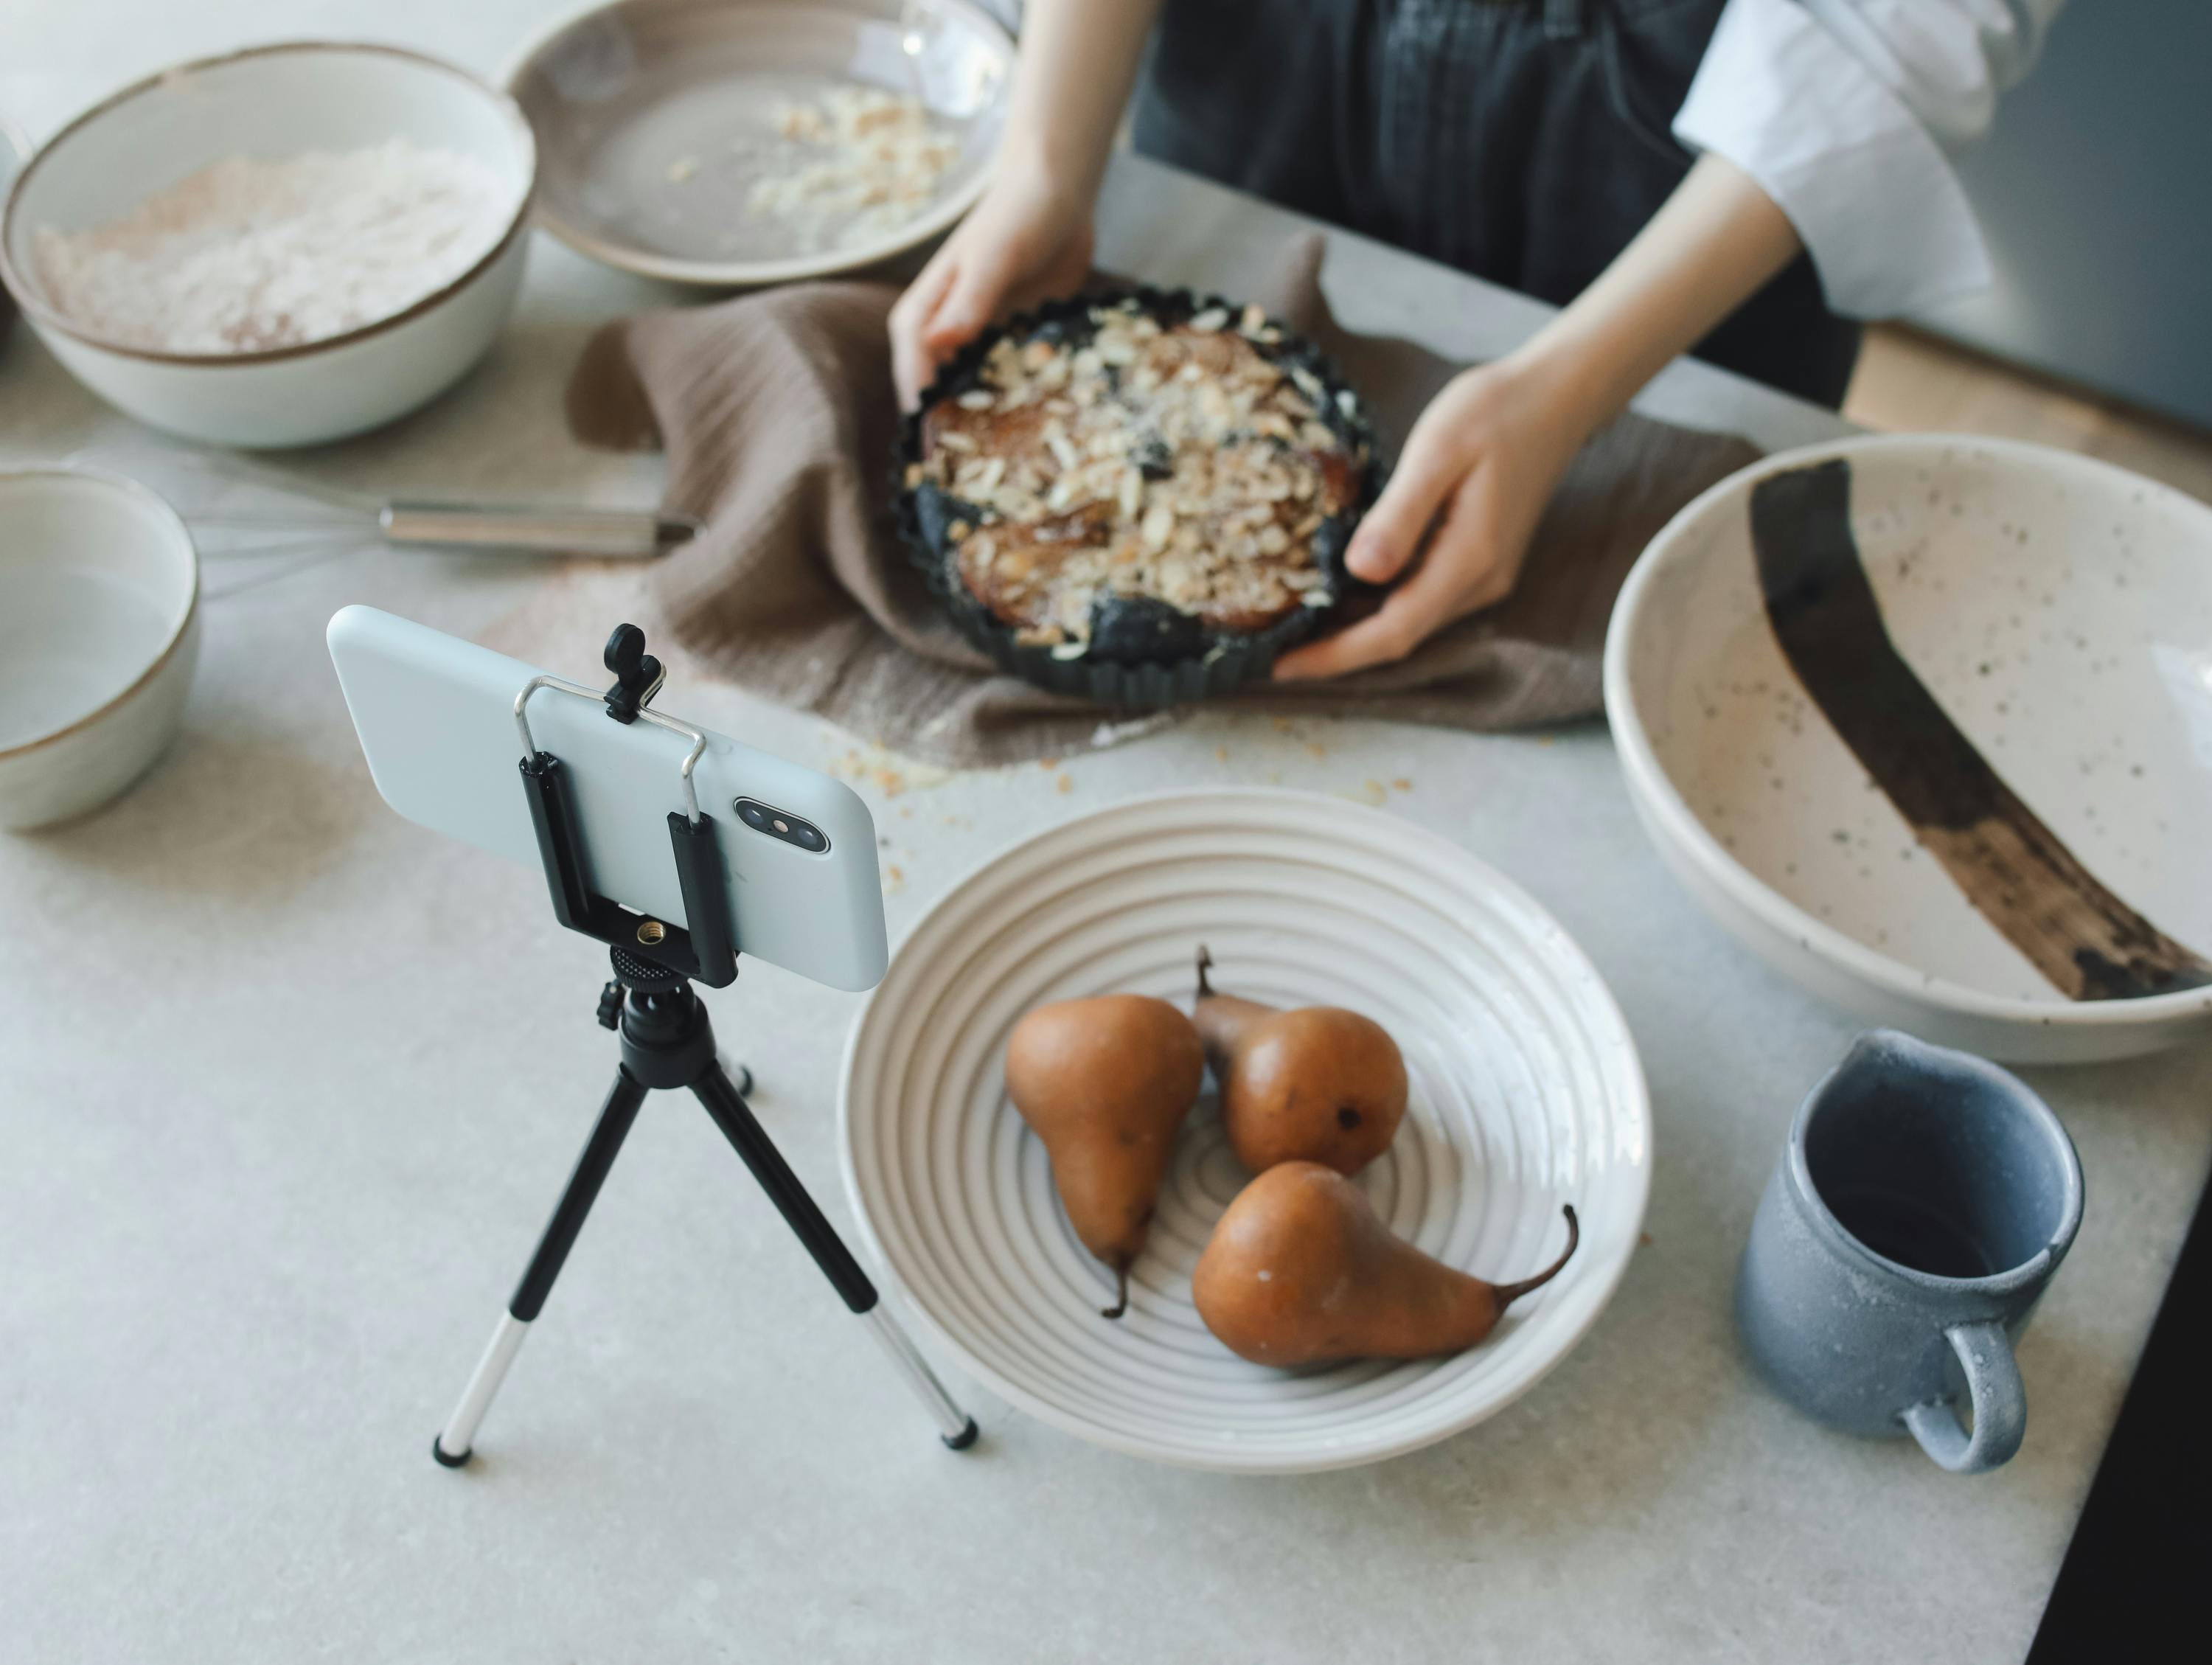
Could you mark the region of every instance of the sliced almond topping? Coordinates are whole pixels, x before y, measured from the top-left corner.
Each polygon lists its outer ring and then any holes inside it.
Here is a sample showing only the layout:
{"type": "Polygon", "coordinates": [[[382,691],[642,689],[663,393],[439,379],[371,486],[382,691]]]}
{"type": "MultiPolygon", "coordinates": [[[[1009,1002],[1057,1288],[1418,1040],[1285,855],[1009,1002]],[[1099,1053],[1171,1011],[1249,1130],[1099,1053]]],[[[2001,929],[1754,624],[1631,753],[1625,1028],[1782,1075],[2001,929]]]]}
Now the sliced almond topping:
{"type": "Polygon", "coordinates": [[[1038,417],[992,432],[988,421],[946,423],[933,435],[917,477],[940,482],[983,511],[983,526],[952,532],[963,576],[988,571],[1027,641],[1079,656],[1086,650],[1091,608],[1100,595],[1154,596],[1190,612],[1266,616],[1297,603],[1328,605],[1328,585],[1310,544],[1335,502],[1319,459],[1351,457],[1356,448],[1317,418],[1356,410],[1302,366],[1278,364],[1251,343],[1277,332],[1256,308],[1206,307],[1197,318],[1164,328],[1153,317],[1118,306],[1097,310],[1092,340],[1078,347],[1042,338],[994,343],[981,384],[957,399],[960,416],[1037,408],[1038,417]],[[1002,520],[1020,530],[992,537],[1002,520]]]}
{"type": "Polygon", "coordinates": [[[1140,535],[1146,548],[1156,550],[1165,548],[1175,528],[1175,514],[1166,502],[1158,502],[1146,512],[1140,528],[1140,535]]]}
{"type": "Polygon", "coordinates": [[[1144,480],[1140,471],[1133,468],[1124,468],[1119,482],[1117,495],[1119,507],[1125,517],[1135,519],[1142,507],[1144,495],[1144,480]]]}

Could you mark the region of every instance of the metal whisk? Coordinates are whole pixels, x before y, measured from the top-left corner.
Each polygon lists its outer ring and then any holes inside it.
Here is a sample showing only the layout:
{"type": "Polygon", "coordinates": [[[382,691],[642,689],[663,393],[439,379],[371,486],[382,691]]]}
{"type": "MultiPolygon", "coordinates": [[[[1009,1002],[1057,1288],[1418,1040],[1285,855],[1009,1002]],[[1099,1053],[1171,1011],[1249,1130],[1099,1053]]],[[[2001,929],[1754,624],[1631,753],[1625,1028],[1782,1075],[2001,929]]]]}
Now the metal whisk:
{"type": "Polygon", "coordinates": [[[232,457],[198,455],[187,461],[168,457],[134,459],[134,469],[171,498],[210,562],[268,563],[204,592],[211,599],[261,586],[368,544],[505,550],[614,558],[650,558],[691,539],[702,527],[697,519],[653,510],[507,502],[386,499],[232,457]],[[217,483],[212,495],[204,489],[210,479],[217,483]]]}
{"type": "Polygon", "coordinates": [[[644,510],[562,506],[382,499],[287,475],[274,480],[255,471],[254,482],[319,504],[327,512],[280,508],[182,510],[192,528],[283,538],[283,544],[256,544],[251,552],[259,555],[293,546],[309,546],[332,538],[370,534],[392,544],[501,549],[606,557],[650,557],[695,537],[702,524],[693,517],[644,510]]]}

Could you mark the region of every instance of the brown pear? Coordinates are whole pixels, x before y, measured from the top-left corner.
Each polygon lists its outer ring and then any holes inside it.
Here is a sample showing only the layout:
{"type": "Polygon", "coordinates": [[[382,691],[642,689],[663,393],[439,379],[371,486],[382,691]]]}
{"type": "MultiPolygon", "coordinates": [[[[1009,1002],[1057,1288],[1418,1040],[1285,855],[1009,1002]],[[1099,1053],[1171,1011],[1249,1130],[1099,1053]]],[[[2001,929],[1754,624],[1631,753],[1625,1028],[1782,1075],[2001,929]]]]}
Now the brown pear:
{"type": "Polygon", "coordinates": [[[1016,1025],[1006,1046],[1006,1088],[1017,1109],[1044,1144],[1061,1205],[1079,1241],[1117,1274],[1117,1302],[1102,1316],[1118,1319],[1127,1309],[1127,1270],[1142,1247],[1173,1152],[1176,1131],[1197,1097],[1204,1073],[1203,1049],[1191,1019],[1165,1000],[1119,994],[1050,1004],[1029,1012],[1016,1025]]]}
{"type": "Polygon", "coordinates": [[[1569,1233],[1565,1249],[1549,1268],[1519,1282],[1494,1285],[1431,1258],[1388,1230],[1356,1184],[1320,1163],[1291,1162],[1267,1170],[1245,1188],[1219,1219],[1193,1274],[1193,1294],[1198,1311],[1210,1331],[1235,1353],[1255,1363],[1287,1366],[1354,1358],[1413,1358],[1458,1352],[1485,1340],[1510,1303],[1553,1279],[1577,1249],[1579,1226],[1572,1206],[1564,1209],[1569,1233]]]}
{"type": "Polygon", "coordinates": [[[1387,1150],[1407,1107],[1408,1079],[1402,1056],[1387,1032],[1370,1018],[1343,1008],[1320,1006],[1284,1010],[1213,991],[1210,982],[1211,957],[1202,946],[1198,954],[1198,993],[1193,1016],[1221,1090],[1220,1113],[1224,1133],[1239,1159],[1255,1173],[1292,1160],[1317,1161],[1348,1176],[1387,1150]]]}

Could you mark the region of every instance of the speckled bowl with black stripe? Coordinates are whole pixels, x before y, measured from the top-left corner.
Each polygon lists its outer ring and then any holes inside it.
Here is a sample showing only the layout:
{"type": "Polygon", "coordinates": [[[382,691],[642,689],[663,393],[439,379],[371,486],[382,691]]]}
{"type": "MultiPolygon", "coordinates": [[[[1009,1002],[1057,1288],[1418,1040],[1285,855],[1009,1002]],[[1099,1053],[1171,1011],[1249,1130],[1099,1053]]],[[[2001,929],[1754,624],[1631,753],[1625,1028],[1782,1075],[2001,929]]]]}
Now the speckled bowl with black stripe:
{"type": "Polygon", "coordinates": [[[1004,670],[1050,691],[1124,708],[1152,709],[1222,697],[1269,675],[1279,655],[1341,616],[1347,604],[1375,591],[1347,573],[1342,559],[1353,530],[1378,493],[1384,475],[1362,400],[1318,349],[1269,319],[1279,338],[1251,344],[1273,362],[1304,370],[1329,394],[1316,417],[1344,440],[1359,462],[1358,489],[1352,506],[1325,521],[1313,538],[1313,554],[1325,580],[1328,605],[1306,605],[1257,632],[1209,629],[1200,620],[1152,598],[1097,597],[1092,603],[1091,640],[1081,657],[1061,658],[1049,647],[1022,644],[961,580],[950,528],[956,520],[982,525],[985,511],[927,482],[908,486],[907,470],[923,460],[923,424],[931,408],[979,386],[990,349],[1002,338],[1080,343],[1094,331],[1093,308],[1137,307],[1170,328],[1212,307],[1240,316],[1244,307],[1221,297],[1141,286],[1082,295],[1043,304],[981,334],[945,363],[899,429],[891,474],[896,524],[902,544],[963,635],[1004,670]]]}

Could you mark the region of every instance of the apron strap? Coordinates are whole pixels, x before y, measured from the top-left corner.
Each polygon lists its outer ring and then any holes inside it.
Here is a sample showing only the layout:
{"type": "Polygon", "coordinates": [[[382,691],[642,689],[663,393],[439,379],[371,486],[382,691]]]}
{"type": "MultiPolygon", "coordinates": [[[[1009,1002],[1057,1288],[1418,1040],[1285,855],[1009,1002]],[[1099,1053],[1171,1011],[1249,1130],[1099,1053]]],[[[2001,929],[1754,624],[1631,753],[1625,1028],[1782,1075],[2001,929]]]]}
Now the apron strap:
{"type": "Polygon", "coordinates": [[[1545,37],[1553,40],[1567,40],[1578,38],[1583,33],[1584,23],[1584,0],[1543,0],[1543,19],[1545,37]]]}

